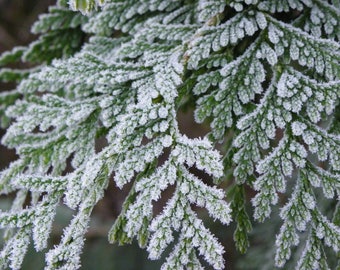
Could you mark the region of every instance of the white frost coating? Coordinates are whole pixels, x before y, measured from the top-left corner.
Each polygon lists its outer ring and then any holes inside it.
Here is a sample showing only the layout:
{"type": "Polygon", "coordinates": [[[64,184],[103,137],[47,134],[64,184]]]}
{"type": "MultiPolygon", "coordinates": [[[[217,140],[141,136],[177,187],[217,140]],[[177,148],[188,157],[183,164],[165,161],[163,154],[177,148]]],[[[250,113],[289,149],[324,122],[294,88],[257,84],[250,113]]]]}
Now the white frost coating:
{"type": "Polygon", "coordinates": [[[310,193],[305,192],[302,194],[302,198],[305,205],[308,209],[312,210],[314,209],[316,205],[315,201],[313,197],[310,193]]]}
{"type": "Polygon", "coordinates": [[[256,20],[258,25],[260,29],[265,29],[267,26],[267,21],[263,13],[261,12],[257,12],[256,15],[256,20]]]}
{"type": "Polygon", "coordinates": [[[184,162],[191,166],[195,164],[198,169],[203,170],[215,177],[221,177],[223,174],[223,167],[220,161],[220,154],[215,150],[211,150],[211,144],[206,138],[201,140],[195,139],[193,140],[189,139],[185,136],[181,136],[178,140],[179,143],[176,147],[172,153],[173,157],[174,155],[180,164],[184,162]]]}
{"type": "Polygon", "coordinates": [[[171,146],[173,141],[171,136],[170,135],[166,135],[162,140],[162,143],[163,147],[167,147],[171,146]]]}
{"type": "Polygon", "coordinates": [[[292,126],[292,131],[295,136],[299,136],[303,134],[304,130],[308,127],[305,124],[298,121],[296,121],[292,123],[291,128],[292,126]]]}
{"type": "Polygon", "coordinates": [[[279,43],[280,39],[284,36],[284,33],[278,29],[273,26],[273,24],[269,24],[268,31],[268,37],[270,41],[274,44],[275,44],[279,43]]]}
{"type": "Polygon", "coordinates": [[[161,118],[166,118],[168,115],[168,109],[165,107],[160,107],[158,111],[158,116],[161,118]]]}
{"type": "Polygon", "coordinates": [[[183,172],[184,181],[181,186],[181,191],[184,195],[190,191],[191,192],[187,195],[191,203],[196,203],[198,206],[207,208],[210,215],[215,219],[219,219],[222,223],[226,224],[230,223],[231,219],[231,210],[228,204],[224,200],[224,193],[220,190],[214,187],[210,187],[206,185],[201,183],[201,180],[196,177],[188,172],[184,167],[182,172],[183,172]]]}
{"type": "Polygon", "coordinates": [[[27,251],[30,241],[30,233],[29,228],[22,228],[15,234],[12,242],[6,245],[5,249],[2,252],[1,256],[6,255],[4,254],[9,253],[9,258],[10,264],[9,266],[13,269],[20,269],[25,255],[27,251]]]}
{"type": "MultiPolygon", "coordinates": [[[[339,98],[339,56],[338,11],[332,4],[317,0],[263,0],[205,0],[191,1],[135,0],[106,2],[91,0],[69,0],[72,7],[86,13],[87,18],[58,5],[39,21],[43,37],[52,30],[68,37],[66,44],[62,37],[52,46],[43,38],[14,54],[25,61],[37,57],[52,57],[68,47],[51,64],[47,61],[23,80],[13,97],[10,91],[0,95],[0,113],[14,119],[2,141],[18,153],[20,159],[0,174],[1,192],[6,194],[21,189],[10,211],[0,213],[0,225],[5,228],[18,228],[5,244],[1,256],[3,268],[20,269],[30,238],[38,251],[45,248],[58,201],[63,197],[65,205],[76,211],[59,244],[46,254],[47,270],[80,268],[80,255],[93,206],[102,198],[112,175],[119,188],[134,180],[133,188],[110,235],[110,241],[127,242],[137,237],[141,246],[146,246],[151,259],[160,259],[168,246],[174,242],[161,269],[204,269],[199,260],[204,259],[213,269],[224,269],[224,249],[191,208],[203,207],[212,219],[225,225],[231,222],[231,208],[223,189],[210,185],[192,173],[192,169],[205,172],[216,181],[223,181],[226,171],[232,170],[237,185],[250,184],[257,192],[252,201],[255,219],[263,221],[270,216],[272,206],[280,201],[281,196],[288,199],[281,210],[282,226],[276,238],[276,265],[282,267],[292,254],[292,247],[299,244],[300,231],[305,231],[307,243],[298,265],[302,269],[319,269],[324,259],[322,251],[324,244],[338,252],[340,230],[317,211],[320,201],[314,198],[314,188],[318,186],[326,198],[338,197],[340,163],[339,136],[330,133],[337,128],[331,123],[339,98]],[[209,138],[190,139],[179,132],[177,111],[194,102],[196,122],[211,122],[209,138]],[[167,188],[175,190],[165,207],[154,217],[154,202],[161,200],[167,188]],[[297,11],[299,15],[294,22],[282,22],[276,12],[291,14],[297,11]],[[228,146],[232,145],[223,158],[215,148],[215,142],[228,146]],[[28,192],[32,193],[32,202],[27,209],[22,209],[28,192]],[[93,36],[89,41],[73,38],[73,34],[84,34],[93,36]],[[40,46],[49,52],[36,56],[34,49],[40,46]],[[320,167],[319,160],[328,163],[329,173],[320,167]],[[69,161],[75,172],[65,173],[69,161]],[[235,14],[230,18],[224,14],[231,8],[235,14]],[[13,104],[16,95],[20,95],[20,100],[13,104]],[[329,130],[325,129],[323,123],[329,124],[329,130]],[[124,33],[117,37],[115,31],[124,33]]],[[[235,240],[246,244],[244,214],[239,222],[235,240]]],[[[235,207],[235,217],[242,213],[242,208],[235,207]]]]}
{"type": "Polygon", "coordinates": [[[287,82],[289,78],[287,73],[283,73],[280,78],[280,79],[277,84],[277,92],[279,96],[283,98],[289,96],[288,88],[288,84],[287,82]]]}

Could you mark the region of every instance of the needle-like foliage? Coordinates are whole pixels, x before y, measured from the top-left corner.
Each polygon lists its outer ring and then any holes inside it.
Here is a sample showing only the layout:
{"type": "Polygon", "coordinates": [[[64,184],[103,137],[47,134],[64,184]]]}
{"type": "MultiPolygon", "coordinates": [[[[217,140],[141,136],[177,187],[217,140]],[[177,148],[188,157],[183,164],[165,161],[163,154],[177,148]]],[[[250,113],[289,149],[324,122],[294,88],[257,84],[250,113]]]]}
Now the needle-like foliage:
{"type": "Polygon", "coordinates": [[[326,252],[336,256],[340,248],[339,210],[335,207],[340,195],[340,139],[339,110],[340,84],[339,1],[303,0],[105,0],[60,0],[32,26],[32,32],[41,36],[27,47],[18,47],[0,56],[0,80],[17,82],[16,90],[0,93],[0,123],[8,129],[2,140],[3,144],[16,150],[19,158],[0,174],[0,192],[5,195],[16,192],[11,210],[0,212],[0,227],[5,229],[5,243],[0,255],[0,267],[19,270],[31,240],[37,251],[46,250],[46,269],[78,269],[81,265],[80,257],[93,208],[104,195],[110,181],[114,181],[119,188],[133,182],[120,214],[108,233],[110,242],[127,243],[137,239],[140,247],[148,249],[150,259],[158,259],[168,250],[162,269],[202,269],[202,260],[215,269],[225,269],[224,247],[197,215],[197,206],[205,209],[214,221],[227,225],[233,220],[237,223],[234,238],[237,249],[244,253],[249,245],[248,235],[252,229],[252,223],[261,222],[271,217],[273,205],[280,207],[281,228],[276,231],[276,246],[275,265],[282,268],[299,246],[301,255],[296,263],[297,269],[329,269],[326,252]],[[193,105],[196,122],[210,124],[211,132],[203,138],[189,138],[179,130],[178,110],[193,105]],[[61,203],[76,211],[71,221],[64,230],[59,244],[47,250],[49,236],[57,208],[61,203]],[[162,211],[155,215],[154,205],[168,189],[173,191],[162,211]],[[250,200],[245,191],[246,185],[255,191],[252,200],[254,222],[250,218],[246,206],[250,200]],[[5,66],[18,61],[34,64],[29,70],[15,70],[5,66]],[[214,180],[214,185],[200,178],[195,171],[201,171],[214,180]],[[221,185],[225,180],[230,184],[228,199],[221,185]],[[95,144],[104,137],[108,143],[100,149],[95,144]],[[322,212],[324,202],[331,208],[331,215],[322,212]]]}

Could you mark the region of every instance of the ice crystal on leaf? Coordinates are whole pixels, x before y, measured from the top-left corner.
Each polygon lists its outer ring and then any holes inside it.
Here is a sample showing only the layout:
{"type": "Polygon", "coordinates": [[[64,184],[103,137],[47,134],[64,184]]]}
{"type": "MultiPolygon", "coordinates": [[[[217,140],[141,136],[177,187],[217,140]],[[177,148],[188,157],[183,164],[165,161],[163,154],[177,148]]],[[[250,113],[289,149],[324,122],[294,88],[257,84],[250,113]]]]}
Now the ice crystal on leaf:
{"type": "Polygon", "coordinates": [[[279,267],[292,262],[299,269],[327,269],[332,262],[326,256],[340,251],[339,213],[334,209],[340,195],[340,164],[339,107],[340,87],[339,2],[314,0],[235,0],[231,1],[211,0],[184,1],[180,0],[70,0],[60,0],[32,26],[32,32],[41,36],[26,47],[18,47],[0,56],[0,80],[18,83],[17,89],[0,93],[0,109],[1,125],[8,128],[2,139],[3,144],[16,150],[19,158],[0,174],[0,194],[17,193],[10,210],[0,212],[0,228],[6,229],[4,245],[0,254],[0,268],[19,269],[31,240],[36,250],[46,252],[46,269],[80,269],[80,257],[93,208],[103,196],[111,180],[121,189],[131,182],[131,188],[109,233],[109,242],[130,243],[136,238],[139,246],[147,249],[150,259],[158,259],[167,254],[161,269],[204,269],[201,260],[215,269],[225,269],[224,247],[199,217],[197,208],[204,208],[211,219],[226,226],[233,220],[237,223],[234,238],[238,250],[245,252],[250,244],[248,234],[257,223],[275,215],[281,217],[280,229],[275,229],[276,241],[275,265],[279,267]],[[178,111],[193,106],[196,123],[210,123],[211,132],[202,138],[190,138],[180,131],[178,111]],[[57,207],[62,203],[76,212],[57,245],[49,248],[48,240],[57,207]],[[35,64],[25,70],[10,69],[7,65],[19,61],[35,64]],[[167,204],[155,215],[154,205],[165,199],[167,204]],[[292,254],[295,248],[302,249],[297,262],[292,254]],[[96,142],[105,137],[107,144],[97,149],[96,142]],[[253,225],[248,214],[249,201],[253,207],[253,225]],[[255,191],[250,201],[245,186],[255,191]],[[169,197],[164,197],[164,190],[171,190],[169,197]],[[217,186],[233,177],[228,185],[217,186]],[[224,186],[230,186],[227,199],[224,186]],[[272,210],[273,206],[280,209],[280,214],[272,210]],[[67,164],[73,169],[66,173],[67,164]]]}

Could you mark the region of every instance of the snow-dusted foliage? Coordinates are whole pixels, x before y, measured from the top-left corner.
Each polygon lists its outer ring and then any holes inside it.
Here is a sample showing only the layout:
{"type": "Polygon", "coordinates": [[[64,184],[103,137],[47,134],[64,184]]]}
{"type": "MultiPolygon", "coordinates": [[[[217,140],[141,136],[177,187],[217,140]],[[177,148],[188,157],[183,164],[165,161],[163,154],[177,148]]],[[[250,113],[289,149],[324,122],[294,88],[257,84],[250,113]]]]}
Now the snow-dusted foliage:
{"type": "Polygon", "coordinates": [[[340,211],[336,209],[340,194],[340,140],[339,107],[340,88],[339,1],[303,0],[236,0],[232,1],[214,0],[60,0],[33,25],[32,31],[41,36],[27,47],[18,47],[0,56],[0,80],[18,82],[17,89],[0,94],[1,125],[8,128],[2,139],[3,144],[16,150],[19,158],[0,174],[0,192],[4,195],[16,192],[11,210],[0,212],[0,227],[6,230],[4,246],[0,254],[0,268],[19,269],[31,240],[37,251],[46,251],[46,269],[78,269],[81,265],[80,256],[93,207],[104,195],[110,181],[114,181],[119,188],[133,182],[120,214],[108,233],[110,242],[127,243],[137,239],[140,246],[147,249],[150,259],[159,259],[165,251],[168,255],[161,269],[202,269],[201,260],[215,269],[225,269],[224,247],[200,219],[195,206],[206,209],[212,220],[227,225],[233,220],[237,223],[234,238],[238,250],[245,252],[249,245],[248,234],[252,229],[252,223],[270,218],[273,204],[280,207],[281,228],[276,231],[276,246],[275,265],[282,268],[291,258],[292,251],[297,245],[302,251],[295,264],[298,269],[328,269],[327,251],[334,256],[340,250],[340,211]],[[204,138],[189,138],[179,130],[177,111],[189,105],[194,106],[196,122],[210,124],[211,132],[204,138]],[[59,244],[48,250],[48,240],[56,210],[63,203],[76,212],[64,231],[59,244]],[[161,212],[155,215],[154,206],[162,197],[165,190],[173,191],[161,212]],[[10,69],[4,66],[19,61],[33,63],[35,67],[25,70],[10,69]],[[246,205],[250,202],[245,186],[254,189],[252,200],[254,222],[249,218],[246,205]],[[201,171],[214,180],[214,186],[199,178],[194,171],[201,171]],[[105,137],[107,144],[101,148],[96,146],[97,141],[105,137]],[[229,198],[221,184],[229,180],[229,198]],[[320,205],[328,204],[328,215],[320,205]]]}

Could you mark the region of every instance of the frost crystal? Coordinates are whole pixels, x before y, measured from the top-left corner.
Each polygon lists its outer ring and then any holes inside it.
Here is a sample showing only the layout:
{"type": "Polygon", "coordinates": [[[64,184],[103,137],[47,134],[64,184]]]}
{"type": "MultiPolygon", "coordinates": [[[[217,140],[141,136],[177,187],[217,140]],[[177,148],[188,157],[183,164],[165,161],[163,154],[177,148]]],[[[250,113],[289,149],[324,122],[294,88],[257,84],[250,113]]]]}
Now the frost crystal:
{"type": "Polygon", "coordinates": [[[304,130],[308,127],[305,125],[306,124],[296,121],[292,123],[292,131],[295,136],[299,136],[303,134],[304,130]]]}

